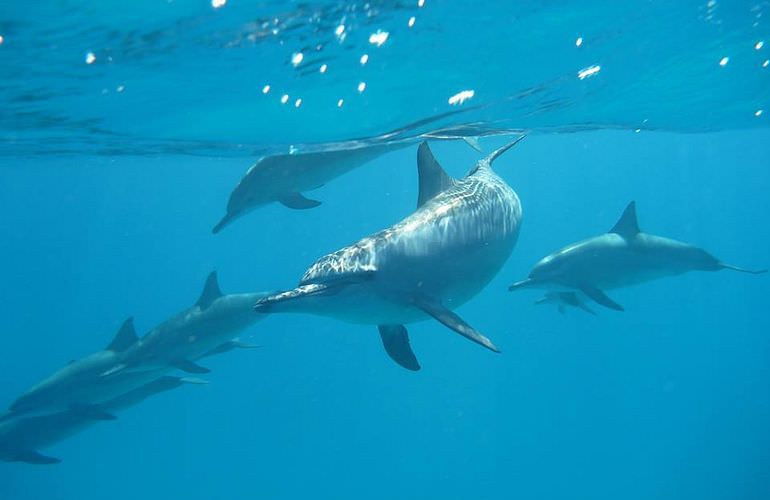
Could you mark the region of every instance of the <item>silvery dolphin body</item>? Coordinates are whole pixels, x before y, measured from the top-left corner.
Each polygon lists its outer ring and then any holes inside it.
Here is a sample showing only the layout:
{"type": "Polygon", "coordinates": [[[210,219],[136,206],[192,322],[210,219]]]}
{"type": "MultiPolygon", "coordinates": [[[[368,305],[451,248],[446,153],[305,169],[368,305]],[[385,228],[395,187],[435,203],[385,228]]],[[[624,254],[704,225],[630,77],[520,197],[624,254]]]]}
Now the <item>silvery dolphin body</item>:
{"type": "Polygon", "coordinates": [[[584,296],[581,292],[549,291],[542,297],[535,302],[535,304],[554,304],[559,312],[563,315],[568,307],[572,307],[580,309],[592,315],[597,315],[594,311],[585,304],[586,300],[584,296]]]}
{"type": "Polygon", "coordinates": [[[319,206],[321,202],[306,198],[302,193],[309,190],[317,189],[332,180],[388,152],[410,146],[411,142],[400,141],[392,143],[370,144],[353,142],[335,145],[326,150],[272,155],[262,157],[250,168],[230,195],[225,216],[217,223],[212,232],[217,233],[236,219],[257,208],[273,202],[278,202],[289,208],[296,209],[307,209],[319,206]]]}
{"type": "Polygon", "coordinates": [[[99,420],[107,420],[116,418],[97,405],[145,384],[161,375],[160,373],[132,374],[124,374],[120,376],[103,377],[102,374],[118,365],[122,353],[138,340],[131,317],[125,321],[112,341],[104,350],[98,351],[79,360],[72,361],[33,387],[17,399],[9,408],[9,412],[2,416],[0,420],[21,416],[38,416],[65,411],[76,413],[82,417],[99,420]]]}
{"type": "Polygon", "coordinates": [[[435,159],[426,142],[418,148],[419,197],[417,210],[396,224],[317,260],[305,273],[297,288],[261,299],[256,306],[256,311],[308,313],[332,317],[351,322],[377,325],[386,351],[400,365],[413,371],[421,368],[411,348],[405,324],[432,317],[456,332],[494,351],[498,351],[492,342],[451,311],[476,295],[497,273],[509,257],[517,240],[522,214],[520,201],[515,193],[491,168],[492,162],[517,142],[520,138],[479,161],[465,178],[456,180],[448,176],[435,159]]]}
{"type": "Polygon", "coordinates": [[[609,308],[622,311],[622,307],[607,296],[604,290],[619,288],[692,271],[717,271],[726,269],[755,274],[763,273],[767,270],[753,271],[726,264],[702,249],[679,241],[641,232],[637,220],[635,203],[631,202],[613,228],[607,233],[572,244],[544,258],[535,265],[528,278],[509,286],[510,290],[525,288],[543,288],[561,291],[579,291],[595,302],[609,308]]]}
{"type": "MultiPolygon", "coordinates": [[[[47,448],[93,425],[95,420],[85,417],[78,411],[65,411],[48,415],[32,417],[17,417],[0,421],[0,460],[11,462],[24,462],[32,464],[51,464],[60,463],[60,459],[41,454],[38,450],[47,448]]],[[[180,386],[186,383],[198,384],[206,382],[198,379],[163,376],[105,403],[101,406],[105,412],[115,412],[138,404],[154,395],[180,386]]]]}
{"type": "Polygon", "coordinates": [[[215,270],[208,276],[201,296],[193,306],[177,314],[154,328],[142,338],[121,353],[119,364],[103,373],[104,377],[125,372],[164,370],[177,368],[190,373],[207,373],[209,370],[196,364],[195,360],[212,353],[221,352],[236,347],[251,347],[234,340],[237,334],[260,320],[262,316],[253,312],[253,303],[270,294],[261,292],[223,295],[219,287],[215,270]]]}

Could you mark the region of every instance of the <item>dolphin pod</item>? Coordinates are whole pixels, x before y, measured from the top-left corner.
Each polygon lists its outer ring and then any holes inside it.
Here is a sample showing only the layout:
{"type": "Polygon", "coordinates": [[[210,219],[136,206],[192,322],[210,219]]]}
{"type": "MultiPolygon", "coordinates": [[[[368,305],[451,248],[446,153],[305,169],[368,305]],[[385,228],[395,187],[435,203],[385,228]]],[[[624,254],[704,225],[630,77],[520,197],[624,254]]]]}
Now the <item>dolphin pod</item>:
{"type": "MultiPolygon", "coordinates": [[[[417,148],[417,167],[419,183],[417,209],[397,223],[316,260],[306,271],[296,287],[283,291],[223,295],[212,271],[197,302],[138,337],[131,318],[126,320],[111,342],[103,349],[64,366],[17,398],[0,418],[0,460],[52,465],[61,461],[38,451],[102,421],[116,419],[115,413],[182,385],[207,383],[199,379],[170,375],[175,370],[198,374],[210,372],[198,360],[234,349],[256,347],[239,341],[236,336],[270,313],[300,313],[318,315],[377,327],[385,353],[400,366],[412,371],[421,370],[405,325],[431,318],[458,334],[494,352],[501,352],[494,343],[454,311],[473,298],[498,274],[516,245],[522,220],[522,204],[513,189],[492,170],[493,162],[522,139],[523,135],[478,161],[462,179],[451,178],[436,160],[425,140],[417,148]]],[[[726,269],[759,275],[766,270],[748,270],[722,262],[704,250],[682,242],[640,232],[634,202],[630,203],[610,232],[572,244],[538,261],[527,278],[512,285],[508,289],[539,288],[547,291],[535,304],[554,304],[560,312],[573,307],[594,315],[588,301],[616,310],[624,309],[604,291],[696,270],[711,271],[726,269]]],[[[353,141],[342,148],[338,145],[312,152],[264,157],[254,165],[231,195],[226,214],[214,228],[215,233],[253,209],[275,201],[299,210],[320,205],[302,194],[385,153],[412,144],[408,141],[362,145],[353,141]]],[[[441,140],[464,138],[451,130],[430,137],[441,140]]],[[[477,150],[477,141],[465,138],[477,150]]]]}
{"type": "Polygon", "coordinates": [[[623,307],[610,298],[604,291],[641,283],[665,277],[678,275],[691,271],[717,271],[725,269],[753,274],[764,274],[767,270],[750,270],[724,263],[703,249],[678,241],[642,232],[638,225],[635,202],[631,201],[615,225],[607,233],[569,245],[545,257],[536,264],[528,278],[513,284],[509,287],[510,291],[525,288],[539,288],[583,294],[591,300],[607,308],[623,311],[623,307]]]}

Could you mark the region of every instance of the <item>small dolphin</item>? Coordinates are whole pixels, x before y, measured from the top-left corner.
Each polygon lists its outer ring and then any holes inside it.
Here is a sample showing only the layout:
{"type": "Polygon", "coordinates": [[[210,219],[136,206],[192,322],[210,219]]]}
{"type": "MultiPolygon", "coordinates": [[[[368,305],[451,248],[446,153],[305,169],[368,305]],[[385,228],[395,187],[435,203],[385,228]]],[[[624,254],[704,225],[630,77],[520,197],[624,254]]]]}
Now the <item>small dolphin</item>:
{"type": "MultiPolygon", "coordinates": [[[[44,416],[30,417],[17,417],[0,421],[0,460],[12,462],[24,462],[32,464],[54,464],[62,461],[57,458],[44,455],[37,450],[49,447],[93,425],[96,421],[86,417],[76,411],[65,411],[44,416]]],[[[155,394],[176,388],[183,384],[205,384],[205,381],[198,379],[163,376],[105,403],[102,407],[104,412],[113,412],[136,405],[155,394]]]]}
{"type": "Polygon", "coordinates": [[[151,370],[177,368],[190,373],[208,373],[208,369],[198,365],[194,361],[204,356],[238,347],[251,347],[232,339],[240,332],[260,320],[262,316],[254,313],[253,304],[259,299],[269,295],[269,293],[246,293],[223,295],[219,287],[215,270],[208,276],[201,296],[193,306],[177,314],[154,328],[137,342],[121,353],[120,363],[102,373],[104,377],[125,371],[130,372],[151,370]]]}
{"type": "Polygon", "coordinates": [[[23,415],[31,416],[42,415],[64,411],[71,411],[87,418],[99,420],[108,420],[116,418],[96,405],[140,386],[159,376],[150,374],[139,377],[115,377],[103,379],[101,374],[117,365],[123,352],[137,340],[132,318],[128,318],[123,324],[111,343],[104,349],[79,360],[72,361],[33,387],[14,402],[6,415],[2,416],[0,420],[23,415]]]}
{"type": "Polygon", "coordinates": [[[273,202],[278,202],[289,208],[296,209],[307,209],[319,206],[322,202],[306,198],[302,192],[319,188],[328,182],[388,152],[407,147],[411,142],[382,143],[373,145],[355,142],[328,145],[326,150],[272,155],[262,157],[250,168],[230,195],[225,216],[217,223],[212,232],[216,234],[236,219],[257,208],[273,202]]]}
{"type": "Polygon", "coordinates": [[[589,298],[599,304],[622,312],[622,307],[606,295],[604,290],[618,288],[697,270],[702,271],[716,271],[725,269],[754,274],[763,273],[767,270],[749,270],[723,263],[703,249],[678,241],[640,232],[637,220],[635,204],[632,200],[626,208],[618,222],[608,233],[572,244],[544,258],[535,265],[528,278],[510,286],[509,290],[524,288],[541,288],[582,292],[589,298]]]}
{"type": "Polygon", "coordinates": [[[519,141],[520,137],[480,161],[464,179],[456,180],[447,175],[424,142],[418,147],[419,198],[417,210],[396,224],[317,260],[305,273],[297,288],[261,299],[254,308],[260,312],[296,312],[328,316],[355,323],[377,324],[386,351],[395,362],[410,370],[418,370],[420,366],[410,346],[407,330],[402,324],[433,318],[458,333],[494,351],[499,352],[491,341],[451,311],[476,295],[498,272],[510,255],[517,240],[522,214],[520,202],[516,194],[491,168],[493,161],[519,141]]]}
{"type": "Polygon", "coordinates": [[[559,292],[549,291],[541,298],[536,301],[535,304],[555,304],[560,314],[564,314],[567,307],[573,307],[581,309],[589,314],[596,315],[596,313],[586,305],[581,293],[577,292],[559,292]]]}

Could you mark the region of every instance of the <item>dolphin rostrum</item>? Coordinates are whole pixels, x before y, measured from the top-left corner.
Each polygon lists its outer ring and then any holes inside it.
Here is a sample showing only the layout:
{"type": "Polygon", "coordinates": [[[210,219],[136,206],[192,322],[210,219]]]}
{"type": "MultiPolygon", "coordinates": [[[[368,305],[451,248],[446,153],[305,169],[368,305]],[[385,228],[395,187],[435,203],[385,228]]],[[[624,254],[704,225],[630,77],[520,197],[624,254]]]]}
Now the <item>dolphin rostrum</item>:
{"type": "Polygon", "coordinates": [[[208,373],[208,369],[196,364],[195,360],[210,354],[221,352],[237,347],[253,347],[233,339],[240,332],[260,320],[262,316],[253,312],[253,303],[270,294],[261,292],[223,295],[219,287],[215,270],[209,274],[200,297],[194,305],[158,325],[143,337],[120,354],[120,362],[102,375],[108,376],[125,371],[127,372],[177,368],[190,373],[208,373]]]}
{"type": "MultiPolygon", "coordinates": [[[[0,460],[12,462],[24,462],[32,464],[51,464],[60,463],[60,459],[41,454],[38,450],[49,447],[93,425],[96,421],[84,416],[78,411],[69,410],[43,416],[27,417],[17,417],[0,421],[0,460]]],[[[183,384],[206,384],[203,380],[191,378],[182,378],[171,376],[163,376],[104,403],[102,407],[104,411],[113,412],[136,405],[155,394],[176,388],[183,384]]]]}
{"type": "Polygon", "coordinates": [[[692,271],[716,271],[727,269],[754,274],[763,273],[767,270],[748,270],[724,263],[702,249],[679,241],[641,232],[637,220],[635,204],[632,200],[626,208],[619,220],[608,233],[575,243],[545,257],[536,264],[528,278],[510,286],[509,290],[524,288],[543,288],[555,290],[580,291],[593,301],[608,308],[623,311],[622,307],[607,296],[604,290],[619,288],[692,271]]]}
{"type": "Polygon", "coordinates": [[[385,349],[392,359],[407,369],[418,370],[420,366],[411,348],[405,324],[432,317],[456,332],[494,351],[499,352],[491,341],[460,318],[453,310],[473,297],[495,276],[510,255],[517,240],[522,214],[520,202],[516,194],[491,168],[493,161],[519,141],[520,137],[480,161],[464,179],[455,180],[446,174],[424,141],[418,148],[419,193],[417,210],[396,224],[317,260],[305,273],[297,288],[269,296],[257,302],[255,309],[260,312],[293,312],[323,315],[355,323],[377,325],[385,349]]]}

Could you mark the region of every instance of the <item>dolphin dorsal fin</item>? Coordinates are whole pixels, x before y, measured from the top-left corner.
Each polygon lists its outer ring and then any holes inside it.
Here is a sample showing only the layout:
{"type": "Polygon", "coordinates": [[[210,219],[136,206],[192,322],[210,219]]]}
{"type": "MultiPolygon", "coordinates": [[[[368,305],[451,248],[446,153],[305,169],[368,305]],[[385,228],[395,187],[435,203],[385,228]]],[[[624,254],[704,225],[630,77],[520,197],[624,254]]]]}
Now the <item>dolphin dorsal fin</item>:
{"type": "Polygon", "coordinates": [[[201,295],[195,305],[200,307],[201,309],[205,309],[211,305],[215,300],[223,295],[218,284],[217,273],[216,271],[212,271],[207,278],[201,295]]]}
{"type": "Polygon", "coordinates": [[[619,219],[609,232],[618,234],[624,238],[632,238],[637,235],[640,231],[638,224],[635,205],[635,201],[631,201],[627,206],[619,219]]]}
{"type": "Polygon", "coordinates": [[[419,208],[436,195],[454,185],[454,179],[448,175],[434,157],[427,143],[424,141],[419,145],[417,158],[419,182],[419,190],[417,206],[419,208]]]}
{"type": "Polygon", "coordinates": [[[133,317],[128,317],[124,322],[110,344],[105,349],[117,352],[122,352],[135,343],[138,339],[133,322],[133,317]]]}

